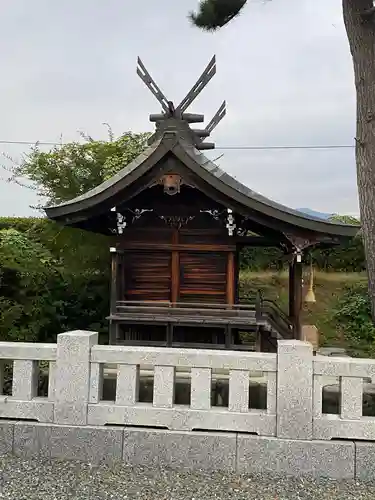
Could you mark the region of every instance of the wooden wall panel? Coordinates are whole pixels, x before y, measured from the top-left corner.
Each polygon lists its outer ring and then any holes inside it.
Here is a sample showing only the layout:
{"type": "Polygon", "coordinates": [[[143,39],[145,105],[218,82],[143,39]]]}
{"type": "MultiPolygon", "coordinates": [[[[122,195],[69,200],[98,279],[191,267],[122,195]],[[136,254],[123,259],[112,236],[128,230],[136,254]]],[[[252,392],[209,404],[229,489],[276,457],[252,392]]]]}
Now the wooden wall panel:
{"type": "Polygon", "coordinates": [[[226,303],[226,280],[227,254],[223,252],[180,252],[180,293],[179,302],[225,303],[226,303]]]}
{"type": "Polygon", "coordinates": [[[170,228],[166,228],[162,230],[133,230],[131,239],[123,238],[118,242],[118,246],[123,252],[120,268],[120,300],[137,301],[160,301],[229,304],[236,302],[236,248],[232,241],[221,230],[183,229],[179,230],[170,228]]]}
{"type": "MultiPolygon", "coordinates": [[[[171,301],[174,303],[178,302],[179,297],[180,275],[179,252],[176,250],[172,251],[171,270],[171,301]]],[[[177,245],[179,241],[179,234],[177,230],[174,230],[172,237],[172,242],[177,245]]]]}
{"type": "Polygon", "coordinates": [[[167,301],[171,300],[171,252],[146,252],[138,251],[136,252],[126,252],[124,256],[126,264],[125,281],[125,289],[126,291],[124,299],[130,301],[167,301]]]}
{"type": "Polygon", "coordinates": [[[233,305],[235,302],[235,292],[236,294],[235,285],[236,280],[235,273],[235,253],[230,251],[227,255],[227,265],[226,288],[226,300],[228,304],[233,305]]]}

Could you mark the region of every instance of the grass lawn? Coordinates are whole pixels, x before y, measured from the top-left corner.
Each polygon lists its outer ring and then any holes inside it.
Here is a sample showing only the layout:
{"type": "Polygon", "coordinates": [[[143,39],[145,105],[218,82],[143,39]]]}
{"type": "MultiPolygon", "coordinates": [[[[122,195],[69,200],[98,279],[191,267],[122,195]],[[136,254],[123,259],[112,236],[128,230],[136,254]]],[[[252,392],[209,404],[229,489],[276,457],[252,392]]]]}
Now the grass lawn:
{"type": "MultiPolygon", "coordinates": [[[[316,325],[320,333],[320,344],[332,346],[348,347],[343,336],[342,332],[340,332],[332,318],[332,310],[338,298],[343,292],[346,285],[358,283],[362,282],[366,282],[367,278],[365,274],[350,273],[336,273],[314,272],[314,290],[316,298],[316,304],[303,305],[302,323],[307,324],[316,325]]],[[[263,292],[265,297],[274,300],[286,311],[288,302],[288,272],[283,272],[279,273],[275,272],[254,272],[242,271],[240,278],[240,284],[241,296],[252,295],[260,288],[263,292]]],[[[308,285],[308,273],[304,278],[306,285],[308,285]]]]}

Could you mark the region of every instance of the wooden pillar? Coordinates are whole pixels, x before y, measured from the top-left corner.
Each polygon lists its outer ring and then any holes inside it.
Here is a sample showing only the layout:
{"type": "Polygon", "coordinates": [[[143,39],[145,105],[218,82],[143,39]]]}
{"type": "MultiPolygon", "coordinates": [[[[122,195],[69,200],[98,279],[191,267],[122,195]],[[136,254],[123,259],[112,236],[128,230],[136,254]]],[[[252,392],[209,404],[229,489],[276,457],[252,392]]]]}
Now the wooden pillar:
{"type": "MultiPolygon", "coordinates": [[[[171,302],[174,303],[179,302],[180,275],[180,266],[179,251],[173,249],[171,257],[171,302]]],[[[172,235],[172,244],[178,245],[179,240],[179,233],[177,229],[174,229],[172,235]]]]}
{"type": "Polygon", "coordinates": [[[289,264],[289,316],[290,320],[294,322],[295,294],[295,257],[293,256],[292,260],[289,264]]]}
{"type": "Polygon", "coordinates": [[[171,347],[173,342],[173,325],[172,323],[168,323],[167,326],[167,337],[166,341],[167,347],[171,347]]]}
{"type": "MultiPolygon", "coordinates": [[[[171,302],[174,304],[179,302],[180,288],[180,265],[179,250],[173,250],[171,257],[171,302]]],[[[173,341],[173,324],[168,323],[167,328],[167,346],[171,348],[173,341]]],[[[172,244],[179,244],[179,233],[177,229],[173,229],[172,238],[172,244]]]]}
{"type": "Polygon", "coordinates": [[[227,304],[232,305],[235,303],[235,281],[236,283],[235,274],[235,252],[230,251],[232,252],[228,252],[227,265],[227,275],[226,296],[226,300],[227,304]]]}
{"type": "Polygon", "coordinates": [[[225,330],[225,346],[228,350],[230,348],[233,340],[231,325],[226,325],[225,330]]]}
{"type": "Polygon", "coordinates": [[[238,249],[238,247],[235,254],[235,285],[234,283],[235,289],[235,303],[239,305],[240,300],[239,287],[239,282],[240,262],[240,253],[238,249]]]}
{"type": "Polygon", "coordinates": [[[266,352],[273,353],[277,352],[277,340],[272,338],[269,331],[263,330],[260,333],[260,352],[266,352]]]}
{"type": "Polygon", "coordinates": [[[125,278],[126,269],[125,268],[125,259],[124,252],[122,251],[118,253],[117,270],[117,274],[119,282],[118,285],[118,300],[126,300],[125,278]]]}
{"type": "Polygon", "coordinates": [[[301,316],[302,306],[302,257],[299,253],[294,260],[295,265],[294,274],[294,282],[295,286],[294,299],[294,312],[295,338],[299,340],[302,338],[301,316]]]}
{"type": "MultiPolygon", "coordinates": [[[[110,316],[115,315],[117,311],[116,305],[118,298],[118,288],[119,284],[118,267],[118,256],[117,249],[113,247],[110,248],[111,256],[111,276],[110,299],[110,316]]],[[[109,340],[110,345],[116,344],[118,333],[118,323],[110,319],[109,340]]]]}

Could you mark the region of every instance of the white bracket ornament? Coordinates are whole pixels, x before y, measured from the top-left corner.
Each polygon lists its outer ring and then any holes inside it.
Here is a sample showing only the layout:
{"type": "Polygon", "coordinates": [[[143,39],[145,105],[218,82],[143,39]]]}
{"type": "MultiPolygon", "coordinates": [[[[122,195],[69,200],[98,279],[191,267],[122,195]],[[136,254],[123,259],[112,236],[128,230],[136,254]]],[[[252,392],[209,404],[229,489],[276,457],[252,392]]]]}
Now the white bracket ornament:
{"type": "Polygon", "coordinates": [[[127,224],[125,218],[121,213],[117,213],[117,230],[119,235],[123,234],[123,232],[127,224]]]}
{"type": "Polygon", "coordinates": [[[122,235],[125,228],[127,224],[125,216],[118,212],[117,211],[116,207],[114,207],[111,210],[112,212],[116,212],[116,220],[117,230],[117,234],[122,235]]]}
{"type": "Polygon", "coordinates": [[[235,232],[236,226],[235,219],[231,209],[227,209],[227,222],[226,227],[228,231],[228,235],[231,236],[233,236],[235,232]]]}

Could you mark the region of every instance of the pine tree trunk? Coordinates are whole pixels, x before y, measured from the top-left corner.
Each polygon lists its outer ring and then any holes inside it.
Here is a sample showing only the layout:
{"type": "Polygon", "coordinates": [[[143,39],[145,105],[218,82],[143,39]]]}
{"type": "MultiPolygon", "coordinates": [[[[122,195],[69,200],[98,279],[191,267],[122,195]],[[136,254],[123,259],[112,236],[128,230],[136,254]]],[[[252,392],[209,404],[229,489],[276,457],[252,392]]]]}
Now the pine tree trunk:
{"type": "Polygon", "coordinates": [[[357,176],[361,221],[367,265],[368,278],[373,320],[375,321],[375,16],[364,19],[363,14],[373,7],[373,0],[342,0],[344,20],[353,61],[357,96],[356,162],[357,166],[357,176]]]}

